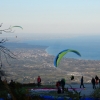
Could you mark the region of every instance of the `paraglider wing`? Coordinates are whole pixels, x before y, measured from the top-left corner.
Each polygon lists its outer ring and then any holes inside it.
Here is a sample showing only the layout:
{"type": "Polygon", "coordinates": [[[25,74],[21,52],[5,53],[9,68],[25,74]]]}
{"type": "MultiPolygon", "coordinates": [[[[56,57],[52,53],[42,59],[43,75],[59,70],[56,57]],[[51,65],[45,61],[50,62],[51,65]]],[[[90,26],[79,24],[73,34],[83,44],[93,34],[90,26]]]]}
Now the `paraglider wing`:
{"type": "Polygon", "coordinates": [[[60,52],[56,57],[54,63],[55,66],[57,67],[59,63],[62,58],[66,53],[66,50],[64,50],[60,52]]]}
{"type": "Polygon", "coordinates": [[[69,49],[65,50],[64,50],[59,53],[58,54],[55,59],[54,62],[54,66],[56,66],[57,67],[60,62],[60,61],[64,55],[68,53],[69,52],[73,52],[80,56],[81,56],[79,52],[75,50],[69,49]]]}
{"type": "Polygon", "coordinates": [[[10,28],[18,27],[22,29],[24,29],[20,26],[13,26],[10,28]]]}

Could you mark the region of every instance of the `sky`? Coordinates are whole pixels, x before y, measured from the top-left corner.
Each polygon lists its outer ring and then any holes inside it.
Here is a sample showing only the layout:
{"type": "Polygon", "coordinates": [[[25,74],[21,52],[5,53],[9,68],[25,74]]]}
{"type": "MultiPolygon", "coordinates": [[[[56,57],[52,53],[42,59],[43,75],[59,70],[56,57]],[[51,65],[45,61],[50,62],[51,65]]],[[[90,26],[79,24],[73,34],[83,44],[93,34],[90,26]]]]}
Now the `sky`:
{"type": "Polygon", "coordinates": [[[5,29],[9,27],[10,26],[19,25],[23,27],[23,30],[19,28],[15,28],[14,31],[16,32],[12,33],[3,33],[1,37],[13,37],[17,36],[21,39],[31,38],[30,39],[49,38],[54,38],[67,37],[83,35],[96,35],[100,34],[100,0],[0,0],[0,23],[3,23],[2,27],[0,27],[0,29],[5,29]]]}

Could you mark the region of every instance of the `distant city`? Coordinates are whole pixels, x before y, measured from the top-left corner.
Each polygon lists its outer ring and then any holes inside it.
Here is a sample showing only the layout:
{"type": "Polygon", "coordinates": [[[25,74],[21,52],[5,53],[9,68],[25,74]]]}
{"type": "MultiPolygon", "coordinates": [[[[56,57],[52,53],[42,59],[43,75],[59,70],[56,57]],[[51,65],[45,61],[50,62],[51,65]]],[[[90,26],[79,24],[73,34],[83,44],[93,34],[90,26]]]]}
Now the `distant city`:
{"type": "Polygon", "coordinates": [[[3,67],[2,67],[5,71],[7,75],[8,76],[3,77],[3,78],[7,77],[6,78],[8,82],[12,79],[17,82],[26,83],[34,83],[38,82],[36,80],[38,76],[41,76],[42,80],[42,84],[55,84],[55,82],[62,79],[63,78],[65,78],[67,84],[68,83],[80,83],[81,76],[84,76],[84,79],[85,83],[90,83],[93,76],[94,78],[97,74],[99,78],[100,76],[100,61],[98,60],[81,60],[75,59],[63,58],[60,63],[58,67],[55,67],[53,63],[54,61],[55,56],[50,55],[44,50],[48,47],[44,46],[28,45],[23,43],[21,45],[20,43],[14,44],[9,44],[11,43],[4,45],[8,48],[16,55],[16,59],[8,59],[8,60],[10,64],[9,66],[5,59],[1,60],[3,61],[3,67]],[[75,79],[71,81],[70,76],[74,75],[75,79]]]}

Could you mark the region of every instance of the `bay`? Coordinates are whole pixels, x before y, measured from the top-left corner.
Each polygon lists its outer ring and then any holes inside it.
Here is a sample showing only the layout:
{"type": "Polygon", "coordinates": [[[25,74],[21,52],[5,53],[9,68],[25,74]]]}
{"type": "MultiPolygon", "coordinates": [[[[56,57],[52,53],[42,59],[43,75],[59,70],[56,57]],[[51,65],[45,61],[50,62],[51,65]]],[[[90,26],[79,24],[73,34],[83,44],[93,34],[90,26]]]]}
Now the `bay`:
{"type": "Polygon", "coordinates": [[[79,51],[81,55],[81,57],[80,57],[73,53],[69,53],[66,55],[64,56],[67,58],[83,59],[88,60],[100,60],[100,36],[81,36],[77,37],[67,38],[51,39],[42,39],[36,40],[26,41],[26,43],[33,45],[34,45],[48,46],[48,48],[46,50],[46,52],[50,54],[50,55],[54,55],[55,56],[61,51],[67,49],[73,49],[79,51]]]}

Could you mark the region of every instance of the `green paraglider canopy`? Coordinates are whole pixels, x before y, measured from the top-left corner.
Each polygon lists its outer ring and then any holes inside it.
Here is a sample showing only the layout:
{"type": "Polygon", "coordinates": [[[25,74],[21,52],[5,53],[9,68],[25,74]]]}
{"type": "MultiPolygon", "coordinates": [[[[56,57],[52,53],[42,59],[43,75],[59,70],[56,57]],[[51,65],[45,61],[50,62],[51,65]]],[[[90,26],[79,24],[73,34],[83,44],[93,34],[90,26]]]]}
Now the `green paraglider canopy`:
{"type": "Polygon", "coordinates": [[[54,62],[54,66],[57,67],[64,55],[68,53],[68,52],[72,52],[77,54],[77,55],[81,56],[79,52],[75,50],[69,49],[65,50],[64,50],[59,53],[58,54],[55,59],[54,62]]]}
{"type": "Polygon", "coordinates": [[[21,26],[12,26],[11,28],[17,27],[23,29],[21,26]]]}

